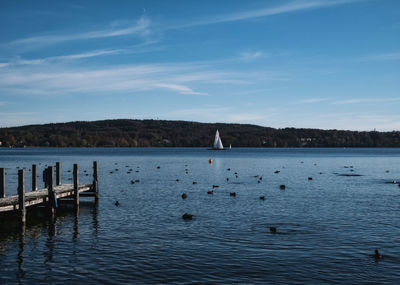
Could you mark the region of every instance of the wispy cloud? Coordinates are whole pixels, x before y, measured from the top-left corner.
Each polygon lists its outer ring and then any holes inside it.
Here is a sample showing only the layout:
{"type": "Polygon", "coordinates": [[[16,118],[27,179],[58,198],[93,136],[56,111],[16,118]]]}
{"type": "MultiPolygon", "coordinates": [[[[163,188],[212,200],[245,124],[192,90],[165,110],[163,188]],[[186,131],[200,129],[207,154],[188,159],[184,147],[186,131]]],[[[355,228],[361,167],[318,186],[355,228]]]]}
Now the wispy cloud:
{"type": "Polygon", "coordinates": [[[341,100],[332,102],[331,104],[336,105],[352,104],[367,103],[377,103],[392,102],[396,102],[400,101],[400,97],[396,97],[392,98],[362,98],[345,100],[341,100]]]}
{"type": "Polygon", "coordinates": [[[129,26],[123,27],[114,27],[107,29],[96,30],[77,33],[63,34],[53,34],[29,37],[13,41],[6,44],[9,47],[19,47],[32,48],[58,44],[63,42],[67,42],[81,40],[86,40],[106,38],[117,37],[131,35],[145,35],[149,33],[150,20],[143,16],[134,24],[129,26]]]}
{"type": "Polygon", "coordinates": [[[145,53],[158,51],[162,50],[162,47],[151,46],[156,42],[152,41],[148,41],[148,42],[119,49],[113,49],[93,50],[79,53],[39,58],[31,59],[26,59],[18,57],[10,59],[9,62],[0,63],[0,68],[9,66],[22,65],[37,65],[52,64],[61,61],[65,62],[98,57],[103,56],[123,55],[145,53]]]}
{"type": "Polygon", "coordinates": [[[60,56],[55,56],[36,59],[23,59],[19,58],[12,60],[8,63],[5,64],[5,66],[12,65],[37,65],[50,63],[56,61],[66,61],[83,59],[88,58],[101,56],[108,55],[114,55],[119,54],[126,53],[129,51],[122,49],[115,49],[111,50],[98,50],[80,53],[60,56]]]}
{"type": "Polygon", "coordinates": [[[323,102],[330,100],[327,98],[309,98],[307,99],[303,99],[298,102],[300,103],[309,104],[323,102]]]}
{"type": "Polygon", "coordinates": [[[128,92],[151,91],[161,89],[178,94],[193,95],[208,95],[207,87],[211,84],[241,84],[245,81],[254,80],[255,76],[250,73],[228,72],[215,69],[211,66],[201,66],[191,63],[157,64],[83,67],[67,65],[60,63],[48,65],[45,69],[42,65],[22,65],[9,69],[0,69],[0,91],[18,95],[41,95],[45,96],[52,95],[92,93],[101,94],[112,92],[128,92]]]}
{"type": "Polygon", "coordinates": [[[156,87],[157,87],[169,90],[175,91],[182,94],[197,95],[208,95],[207,93],[203,92],[196,92],[194,91],[190,88],[184,85],[173,84],[165,83],[158,83],[153,85],[156,87]]]}
{"type": "Polygon", "coordinates": [[[195,21],[181,25],[177,25],[169,28],[173,29],[214,24],[246,20],[277,15],[320,8],[322,8],[358,2],[363,1],[361,0],[307,0],[305,1],[292,1],[283,5],[272,7],[258,9],[235,13],[221,15],[203,19],[195,21]]]}
{"type": "Polygon", "coordinates": [[[37,113],[33,112],[0,112],[0,127],[19,126],[35,123],[38,123],[37,117],[38,119],[37,113]]]}
{"type": "Polygon", "coordinates": [[[255,52],[243,52],[240,54],[240,58],[245,61],[251,61],[255,59],[259,58],[263,56],[263,53],[261,51],[257,51],[255,52]]]}
{"type": "Polygon", "coordinates": [[[390,53],[384,53],[372,55],[367,56],[359,58],[359,60],[364,61],[393,61],[400,60],[400,52],[394,52],[390,53]]]}

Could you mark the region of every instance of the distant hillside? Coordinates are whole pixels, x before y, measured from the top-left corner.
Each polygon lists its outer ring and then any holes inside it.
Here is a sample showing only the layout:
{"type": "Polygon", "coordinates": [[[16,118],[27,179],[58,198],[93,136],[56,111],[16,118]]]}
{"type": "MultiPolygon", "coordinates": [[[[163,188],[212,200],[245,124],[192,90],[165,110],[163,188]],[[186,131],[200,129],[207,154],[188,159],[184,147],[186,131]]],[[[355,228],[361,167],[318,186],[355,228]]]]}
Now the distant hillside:
{"type": "Polygon", "coordinates": [[[143,120],[122,120],[109,120],[89,122],[75,122],[26,126],[0,129],[0,139],[3,147],[33,146],[40,147],[206,147],[212,144],[216,129],[220,131],[221,137],[225,146],[231,144],[235,147],[400,147],[400,132],[366,132],[331,130],[305,129],[297,129],[293,128],[277,129],[245,124],[217,124],[181,121],[143,120]]]}

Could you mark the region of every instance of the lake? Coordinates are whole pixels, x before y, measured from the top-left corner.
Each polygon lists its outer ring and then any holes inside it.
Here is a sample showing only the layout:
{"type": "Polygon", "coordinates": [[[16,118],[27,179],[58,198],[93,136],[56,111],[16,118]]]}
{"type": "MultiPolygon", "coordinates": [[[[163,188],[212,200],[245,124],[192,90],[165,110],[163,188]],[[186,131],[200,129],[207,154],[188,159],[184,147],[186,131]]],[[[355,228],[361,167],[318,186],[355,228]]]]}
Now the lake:
{"type": "Polygon", "coordinates": [[[30,191],[30,166],[37,163],[39,175],[45,166],[62,162],[62,183],[71,183],[73,163],[79,163],[80,183],[91,183],[92,161],[98,160],[100,199],[97,206],[89,197],[80,206],[79,215],[65,207],[59,209],[55,220],[28,217],[28,223],[24,234],[2,227],[0,235],[0,283],[15,284],[25,283],[106,284],[189,284],[264,284],[379,283],[398,284],[400,280],[400,187],[391,181],[400,181],[400,149],[261,149],[241,148],[223,151],[212,151],[202,148],[68,148],[64,149],[38,148],[0,149],[0,167],[5,167],[7,172],[7,196],[16,194],[18,167],[26,167],[26,191],[30,191]],[[377,261],[371,256],[377,248],[384,257],[377,261]],[[183,213],[194,214],[193,220],[182,220],[183,213]],[[276,227],[276,233],[270,232],[270,227],[276,227]],[[188,198],[182,199],[181,194],[186,193],[188,198]],[[283,184],[287,187],[283,190],[279,187],[283,184]]]}

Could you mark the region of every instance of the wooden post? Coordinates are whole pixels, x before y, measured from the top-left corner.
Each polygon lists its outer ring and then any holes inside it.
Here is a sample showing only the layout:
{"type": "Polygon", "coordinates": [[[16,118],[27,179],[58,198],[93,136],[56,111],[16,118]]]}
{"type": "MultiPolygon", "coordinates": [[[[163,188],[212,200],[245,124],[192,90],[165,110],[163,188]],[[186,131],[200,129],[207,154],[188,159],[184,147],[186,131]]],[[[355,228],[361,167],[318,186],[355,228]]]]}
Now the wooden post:
{"type": "Polygon", "coordinates": [[[53,166],[49,166],[47,171],[48,179],[48,197],[50,209],[51,214],[54,214],[57,206],[57,200],[54,192],[53,181],[53,166]]]}
{"type": "Polygon", "coordinates": [[[19,206],[20,220],[23,225],[26,221],[26,217],[25,198],[25,187],[24,170],[22,169],[18,171],[18,202],[19,206]]]}
{"type": "Polygon", "coordinates": [[[5,178],[5,168],[0,168],[0,198],[4,198],[5,196],[6,183],[5,178]]]}
{"type": "Polygon", "coordinates": [[[74,201],[75,207],[79,208],[79,188],[78,190],[79,184],[78,168],[78,164],[74,164],[73,167],[73,173],[74,191],[74,201]]]}
{"type": "Polygon", "coordinates": [[[94,161],[93,164],[93,186],[95,194],[95,200],[98,200],[99,193],[98,188],[98,166],[97,161],[94,161]]]}
{"type": "Polygon", "coordinates": [[[61,185],[61,166],[60,162],[56,162],[56,185],[58,185],[56,186],[61,185]]]}
{"type": "Polygon", "coordinates": [[[37,166],[38,165],[34,164],[32,166],[32,191],[36,191],[37,189],[37,166]]]}

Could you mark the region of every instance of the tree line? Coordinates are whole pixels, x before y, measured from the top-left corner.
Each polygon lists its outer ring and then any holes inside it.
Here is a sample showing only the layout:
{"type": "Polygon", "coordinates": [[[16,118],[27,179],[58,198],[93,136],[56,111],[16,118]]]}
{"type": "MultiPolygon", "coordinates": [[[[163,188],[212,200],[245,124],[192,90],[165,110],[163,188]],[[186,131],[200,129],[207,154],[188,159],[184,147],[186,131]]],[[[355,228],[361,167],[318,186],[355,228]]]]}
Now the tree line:
{"type": "Polygon", "coordinates": [[[0,139],[3,147],[140,147],[208,147],[212,145],[217,128],[226,147],[230,144],[234,147],[400,147],[400,132],[396,131],[390,132],[380,132],[374,131],[366,132],[335,130],[305,129],[289,128],[277,129],[246,124],[203,123],[183,121],[148,120],[134,120],[121,119],[117,120],[107,120],[88,122],[81,121],[75,122],[34,125],[6,128],[0,128],[0,139]]]}

